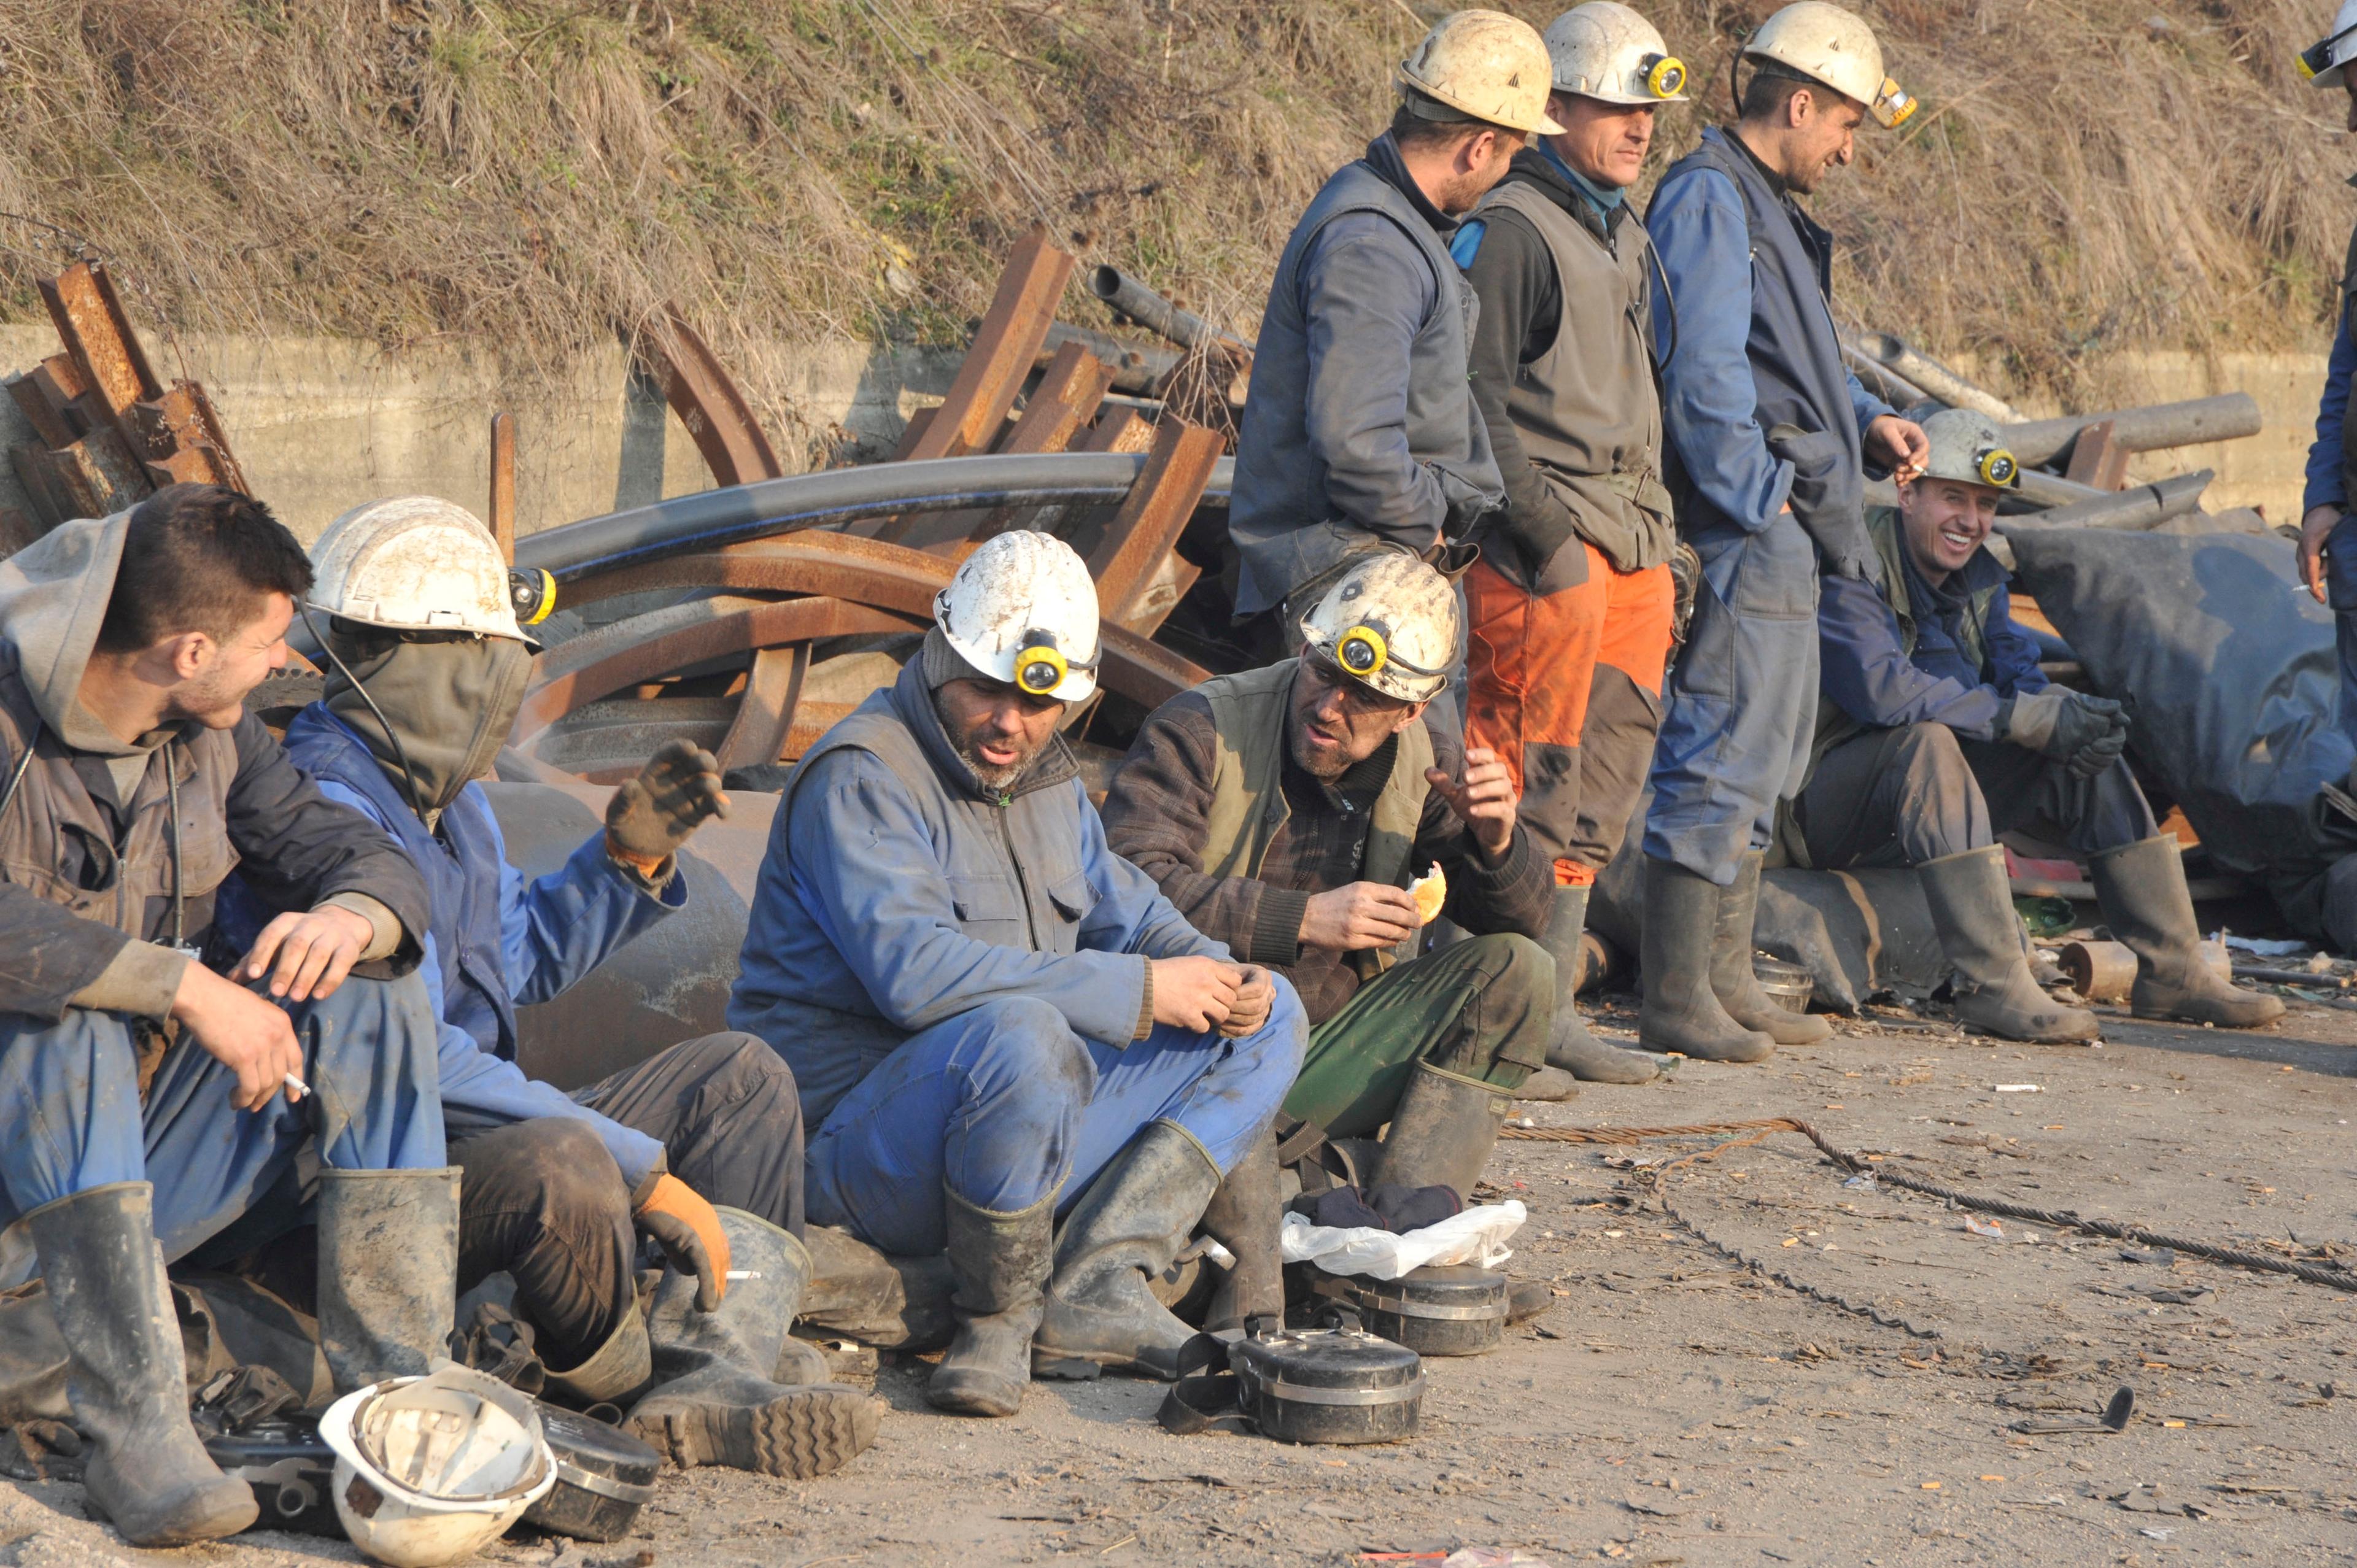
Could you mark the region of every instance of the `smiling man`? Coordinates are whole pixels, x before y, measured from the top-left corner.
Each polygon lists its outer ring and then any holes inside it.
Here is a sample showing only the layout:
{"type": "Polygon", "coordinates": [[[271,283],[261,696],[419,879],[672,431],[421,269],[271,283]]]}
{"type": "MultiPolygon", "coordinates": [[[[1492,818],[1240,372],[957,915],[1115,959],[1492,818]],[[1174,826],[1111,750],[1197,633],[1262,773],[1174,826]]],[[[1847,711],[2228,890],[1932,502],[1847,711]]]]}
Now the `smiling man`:
{"type": "Polygon", "coordinates": [[[2176,839],[2158,832],[2150,808],[2123,758],[2129,724],[2119,703],[2051,685],[2038,665],[2038,648],[2010,617],[2006,570],[1985,548],[2003,490],[2018,485],[2018,468],[1985,415],[1951,408],[1924,421],[1930,448],[1922,475],[1898,487],[1900,508],[1869,510],[1866,526],[1880,564],[1879,580],[1828,576],[1819,614],[1824,687],[1811,774],[1781,836],[1793,860],[1821,868],[1916,865],[1953,976],[1954,1006],[1965,1023],[2008,1038],[2052,1043],[2093,1038],[2093,1015],[2055,1003],[2031,979],[1997,832],[2018,829],[2086,854],[2105,920],[2139,959],[2131,1001],[2136,1013],[2247,1028],[2281,1015],[2279,1001],[2229,986],[2205,967],[2176,839]]]}

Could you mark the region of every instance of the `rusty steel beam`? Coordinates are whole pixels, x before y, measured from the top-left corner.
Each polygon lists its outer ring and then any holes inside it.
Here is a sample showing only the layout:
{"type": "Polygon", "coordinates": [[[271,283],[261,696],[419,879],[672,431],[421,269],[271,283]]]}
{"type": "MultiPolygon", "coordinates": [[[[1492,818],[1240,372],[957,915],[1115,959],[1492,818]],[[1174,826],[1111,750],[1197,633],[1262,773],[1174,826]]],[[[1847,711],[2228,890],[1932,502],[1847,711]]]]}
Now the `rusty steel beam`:
{"type": "Polygon", "coordinates": [[[801,691],[810,663],[811,645],[805,641],[789,648],[763,648],[753,653],[745,690],[730,729],[715,753],[722,770],[776,762],[784,751],[796,714],[801,691]]]}
{"type": "Polygon", "coordinates": [[[193,381],[176,381],[160,398],[134,405],[127,419],[135,442],[152,466],[159,464],[178,478],[196,478],[199,482],[219,483],[250,495],[251,489],[227,440],[224,428],[203,386],[193,381]],[[201,459],[175,461],[192,451],[205,454],[201,459]]]}
{"type": "Polygon", "coordinates": [[[1090,561],[1091,575],[1096,578],[1101,616],[1107,621],[1133,626],[1138,605],[1190,518],[1224,446],[1221,435],[1208,428],[1168,417],[1158,423],[1145,468],[1090,561]]]}
{"type": "Polygon", "coordinates": [[[148,459],[143,466],[149,482],[157,489],[181,482],[220,485],[242,490],[242,479],[222,465],[223,455],[206,445],[178,449],[160,459],[148,459]]]}
{"type": "Polygon", "coordinates": [[[983,449],[997,431],[1028,372],[1051,323],[1076,260],[1049,241],[1044,228],[1036,228],[1014,247],[992,302],[945,401],[906,456],[911,460],[962,456],[983,449]]]}
{"type": "Polygon", "coordinates": [[[2126,487],[2129,450],[2118,441],[2116,421],[2105,419],[2083,429],[2073,442],[2063,477],[2072,482],[2104,491],[2116,491],[2126,487]]]}
{"type": "Polygon", "coordinates": [[[153,370],[124,312],[111,276],[102,263],[76,262],[54,280],[43,280],[37,285],[64,345],[87,382],[118,420],[135,403],[161,398],[165,390],[153,370]]]}
{"type": "Polygon", "coordinates": [[[1150,450],[1157,424],[1146,419],[1135,409],[1125,406],[1115,406],[1107,409],[1101,414],[1078,449],[1092,453],[1141,454],[1150,450]]]}
{"type": "Polygon", "coordinates": [[[69,400],[60,400],[54,396],[55,384],[38,372],[10,376],[5,382],[10,396],[44,446],[57,448],[70,445],[81,434],[72,427],[68,411],[69,400]]]}
{"type": "Polygon", "coordinates": [[[637,334],[638,356],[662,390],[668,403],[688,431],[718,485],[726,487],[781,477],[784,470],[748,403],[715,353],[689,324],[676,303],[667,301],[637,334]]]}
{"type": "Polygon", "coordinates": [[[1211,679],[1210,671],[1145,636],[1115,623],[1101,625],[1102,649],[1101,684],[1150,710],[1211,679]]]}
{"type": "Polygon", "coordinates": [[[802,594],[849,599],[909,615],[930,616],[933,595],[947,584],[954,566],[934,555],[899,545],[830,532],[773,536],[694,555],[671,557],[593,575],[566,587],[565,603],[579,605],[623,594],[664,587],[719,588],[739,593],[802,594]]]}
{"type": "Polygon", "coordinates": [[[515,492],[515,435],[513,416],[505,411],[495,413],[490,421],[490,486],[486,522],[506,562],[512,566],[515,553],[516,497],[515,492]]]}
{"type": "Polygon", "coordinates": [[[1078,345],[1067,344],[1058,351],[1034,389],[1023,413],[996,450],[1006,455],[1063,451],[1073,434],[1094,414],[1111,383],[1114,369],[1078,345]]]}

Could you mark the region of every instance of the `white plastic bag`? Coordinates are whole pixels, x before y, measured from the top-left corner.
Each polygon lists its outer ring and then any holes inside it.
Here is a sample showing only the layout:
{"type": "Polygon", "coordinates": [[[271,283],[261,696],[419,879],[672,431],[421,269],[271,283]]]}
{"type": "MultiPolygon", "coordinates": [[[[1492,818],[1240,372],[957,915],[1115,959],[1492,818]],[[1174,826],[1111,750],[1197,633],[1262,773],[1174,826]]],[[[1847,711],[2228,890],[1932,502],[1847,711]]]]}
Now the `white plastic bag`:
{"type": "Polygon", "coordinates": [[[1492,1268],[1513,1255],[1503,1242],[1526,1221],[1527,1210],[1520,1201],[1509,1200],[1501,1204],[1470,1207],[1437,1223],[1402,1234],[1372,1227],[1322,1228],[1298,1213],[1286,1213],[1281,1232],[1282,1257],[1286,1263],[1310,1262],[1329,1273],[1391,1280],[1426,1265],[1469,1263],[1492,1268]]]}

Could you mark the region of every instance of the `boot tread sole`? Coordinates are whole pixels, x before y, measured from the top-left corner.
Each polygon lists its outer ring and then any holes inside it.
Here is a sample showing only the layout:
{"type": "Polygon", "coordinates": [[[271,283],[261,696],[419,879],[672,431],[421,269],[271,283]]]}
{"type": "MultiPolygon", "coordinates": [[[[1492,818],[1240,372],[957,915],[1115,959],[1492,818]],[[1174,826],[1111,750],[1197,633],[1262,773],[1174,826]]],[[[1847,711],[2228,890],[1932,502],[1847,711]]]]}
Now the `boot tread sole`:
{"type": "Polygon", "coordinates": [[[632,1428],[681,1469],[712,1464],[793,1479],[812,1479],[839,1468],[871,1445],[880,1423],[880,1407],[871,1396],[846,1385],[818,1385],[790,1390],[761,1406],[691,1405],[682,1409],[646,1411],[632,1417],[632,1428]]]}

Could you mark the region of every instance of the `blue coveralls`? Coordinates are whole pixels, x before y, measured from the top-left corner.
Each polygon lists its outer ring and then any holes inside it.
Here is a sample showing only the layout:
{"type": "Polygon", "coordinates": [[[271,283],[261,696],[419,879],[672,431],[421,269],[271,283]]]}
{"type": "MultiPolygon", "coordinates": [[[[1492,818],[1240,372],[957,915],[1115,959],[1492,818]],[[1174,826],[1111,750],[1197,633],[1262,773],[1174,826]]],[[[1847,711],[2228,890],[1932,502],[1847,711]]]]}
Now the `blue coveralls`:
{"type": "Polygon", "coordinates": [[[1819,682],[1816,613],[1820,571],[1870,577],[1878,569],[1861,521],[1861,433],[1889,410],[1844,369],[1828,306],[1830,236],[1808,220],[1731,134],[1712,126],[1699,147],[1667,171],[1644,218],[1669,284],[1654,296],[1655,340],[1669,351],[1661,368],[1671,484],[1681,530],[1703,565],[1685,644],[1674,665],[1653,760],[1643,852],[1727,886],[1747,851],[1770,844],[1778,800],[1798,791],[1807,768],[1819,682]]]}
{"type": "Polygon", "coordinates": [[[2343,731],[2357,740],[2357,511],[2351,509],[2348,489],[2352,456],[2348,446],[2347,419],[2352,374],[2357,374],[2357,338],[2352,338],[2352,290],[2357,290],[2357,238],[2352,238],[2351,268],[2340,297],[2340,318],[2328,365],[2328,373],[2316,423],[2316,435],[2306,466],[2302,514],[2326,504],[2342,509],[2344,514],[2327,539],[2324,575],[2328,604],[2334,613],[2341,679],[2337,719],[2343,731]]]}
{"type": "Polygon", "coordinates": [[[939,1253],[945,1245],[943,1186],[987,1211],[1019,1212],[1059,1190],[1069,1206],[1146,1124],[1160,1119],[1182,1129],[1226,1172],[1269,1123],[1301,1066],[1308,1027],[1297,996],[1280,976],[1271,1016],[1258,1032],[1235,1041],[1157,1025],[1138,1039],[1149,959],[1228,952],[1191,929],[1141,872],[1112,853],[1069,753],[1056,741],[1009,797],[986,793],[947,745],[914,659],[894,688],[876,693],[821,740],[790,781],[763,864],[728,1021],[768,1040],[792,1067],[813,1125],[807,1163],[809,1216],[903,1256],[939,1253]]]}

